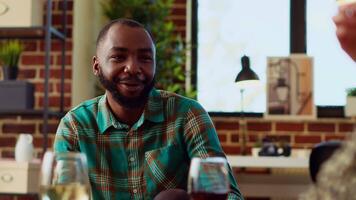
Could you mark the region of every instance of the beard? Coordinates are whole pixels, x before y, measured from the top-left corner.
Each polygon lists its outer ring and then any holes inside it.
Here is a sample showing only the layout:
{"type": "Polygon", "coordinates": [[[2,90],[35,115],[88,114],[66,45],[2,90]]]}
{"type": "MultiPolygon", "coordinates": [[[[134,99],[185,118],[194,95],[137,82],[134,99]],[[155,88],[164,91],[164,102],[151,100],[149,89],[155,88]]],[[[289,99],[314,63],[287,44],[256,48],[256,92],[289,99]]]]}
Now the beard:
{"type": "Polygon", "coordinates": [[[123,94],[118,90],[116,86],[121,80],[118,78],[114,78],[113,80],[109,80],[109,79],[105,77],[101,71],[100,70],[98,76],[100,82],[105,89],[109,92],[110,92],[116,102],[122,106],[126,108],[135,108],[143,106],[147,101],[150,92],[154,86],[155,81],[155,77],[149,82],[145,80],[144,81],[140,80],[137,76],[131,76],[126,79],[133,79],[136,81],[142,82],[144,84],[144,88],[143,89],[139,95],[135,97],[128,97],[123,94]]]}

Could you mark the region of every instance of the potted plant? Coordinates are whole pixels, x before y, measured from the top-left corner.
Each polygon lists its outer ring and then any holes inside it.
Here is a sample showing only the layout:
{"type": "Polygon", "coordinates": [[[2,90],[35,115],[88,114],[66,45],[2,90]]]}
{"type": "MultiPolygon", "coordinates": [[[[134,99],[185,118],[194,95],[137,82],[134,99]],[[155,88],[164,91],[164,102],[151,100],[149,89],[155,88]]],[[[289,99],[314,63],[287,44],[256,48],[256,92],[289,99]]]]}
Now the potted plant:
{"type": "Polygon", "coordinates": [[[350,116],[348,117],[355,116],[356,116],[356,87],[352,87],[354,88],[349,88],[346,90],[347,96],[346,100],[346,104],[344,108],[345,114],[345,116],[350,116]]]}
{"type": "Polygon", "coordinates": [[[256,156],[255,157],[259,156],[259,152],[261,151],[262,146],[262,142],[259,138],[254,144],[251,150],[251,152],[252,156],[256,156]]]}
{"type": "Polygon", "coordinates": [[[0,44],[0,62],[2,66],[3,72],[3,79],[6,80],[14,80],[17,78],[18,72],[18,64],[20,56],[24,48],[23,44],[20,41],[16,40],[9,40],[11,41],[4,42],[0,44]]]}

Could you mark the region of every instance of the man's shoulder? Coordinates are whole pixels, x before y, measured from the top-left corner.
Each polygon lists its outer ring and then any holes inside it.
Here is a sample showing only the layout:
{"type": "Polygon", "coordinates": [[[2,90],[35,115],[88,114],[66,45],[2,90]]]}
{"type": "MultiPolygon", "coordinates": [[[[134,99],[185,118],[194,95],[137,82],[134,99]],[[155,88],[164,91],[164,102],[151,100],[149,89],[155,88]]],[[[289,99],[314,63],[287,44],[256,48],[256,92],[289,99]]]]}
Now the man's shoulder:
{"type": "Polygon", "coordinates": [[[157,90],[157,92],[159,95],[159,97],[166,101],[169,100],[174,100],[188,102],[194,101],[194,100],[189,98],[176,93],[164,90],[157,90]]]}
{"type": "Polygon", "coordinates": [[[176,93],[164,90],[157,90],[159,94],[159,95],[163,100],[165,102],[174,102],[174,104],[179,106],[180,107],[184,107],[189,108],[194,107],[198,108],[202,108],[202,107],[199,102],[198,102],[195,100],[181,95],[176,93]]]}
{"type": "Polygon", "coordinates": [[[73,112],[90,111],[98,107],[99,102],[103,96],[100,96],[84,101],[69,111],[73,112]]]}
{"type": "Polygon", "coordinates": [[[103,96],[99,96],[85,101],[76,106],[69,111],[68,112],[66,115],[67,117],[68,115],[75,116],[84,116],[97,115],[95,114],[97,111],[99,102],[103,96]]]}

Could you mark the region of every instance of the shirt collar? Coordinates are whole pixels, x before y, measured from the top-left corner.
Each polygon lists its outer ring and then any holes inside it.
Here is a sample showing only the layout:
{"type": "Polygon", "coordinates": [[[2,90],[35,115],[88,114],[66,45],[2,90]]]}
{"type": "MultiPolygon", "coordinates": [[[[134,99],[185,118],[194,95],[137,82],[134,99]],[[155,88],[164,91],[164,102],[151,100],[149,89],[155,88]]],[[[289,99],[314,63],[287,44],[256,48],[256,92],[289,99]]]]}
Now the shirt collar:
{"type": "MultiPolygon", "coordinates": [[[[163,100],[161,96],[159,91],[154,88],[150,92],[147,103],[144,110],[143,114],[139,119],[134,125],[134,127],[142,125],[145,120],[148,120],[154,122],[161,122],[164,120],[163,105],[163,100]]],[[[129,127],[125,124],[118,122],[109,108],[106,101],[107,97],[105,93],[99,100],[98,105],[98,112],[96,120],[97,120],[98,127],[100,131],[100,133],[104,133],[109,127],[113,126],[116,128],[121,129],[129,127]]]]}
{"type": "Polygon", "coordinates": [[[162,97],[159,91],[154,88],[153,88],[150,93],[149,96],[148,101],[145,108],[144,112],[145,120],[148,120],[154,122],[161,122],[164,120],[164,116],[163,101],[162,97]]]}
{"type": "Polygon", "coordinates": [[[113,117],[111,112],[106,102],[106,94],[104,94],[99,100],[98,105],[97,118],[96,118],[99,130],[100,130],[100,133],[104,133],[106,129],[110,128],[109,127],[114,125],[113,122],[113,117]]]}

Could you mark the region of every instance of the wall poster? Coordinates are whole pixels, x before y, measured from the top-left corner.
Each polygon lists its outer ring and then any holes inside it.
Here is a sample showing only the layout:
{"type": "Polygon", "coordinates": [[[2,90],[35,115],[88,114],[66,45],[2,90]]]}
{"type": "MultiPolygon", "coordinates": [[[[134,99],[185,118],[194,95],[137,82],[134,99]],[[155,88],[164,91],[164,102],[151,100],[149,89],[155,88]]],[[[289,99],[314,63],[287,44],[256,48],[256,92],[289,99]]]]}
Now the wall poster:
{"type": "Polygon", "coordinates": [[[267,57],[267,107],[265,117],[282,117],[287,119],[296,118],[316,118],[316,111],[314,103],[313,88],[313,58],[310,57],[304,54],[293,54],[286,57],[267,57]]]}

